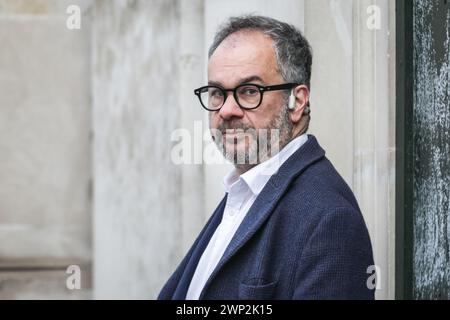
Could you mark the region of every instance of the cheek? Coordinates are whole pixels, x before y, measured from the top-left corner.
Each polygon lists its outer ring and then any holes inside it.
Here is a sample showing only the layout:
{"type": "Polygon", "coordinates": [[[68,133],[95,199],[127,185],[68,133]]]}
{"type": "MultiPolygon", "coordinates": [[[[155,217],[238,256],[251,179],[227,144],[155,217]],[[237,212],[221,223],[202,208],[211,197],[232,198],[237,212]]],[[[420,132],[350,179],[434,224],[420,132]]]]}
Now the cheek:
{"type": "Polygon", "coordinates": [[[282,110],[283,106],[282,99],[278,99],[278,100],[271,101],[267,101],[267,104],[262,105],[258,115],[254,115],[251,120],[255,125],[258,128],[265,128],[277,117],[278,117],[282,110]]]}
{"type": "Polygon", "coordinates": [[[215,129],[216,128],[219,126],[219,118],[217,114],[217,113],[210,112],[209,117],[208,115],[209,122],[209,126],[211,129],[215,129]]]}

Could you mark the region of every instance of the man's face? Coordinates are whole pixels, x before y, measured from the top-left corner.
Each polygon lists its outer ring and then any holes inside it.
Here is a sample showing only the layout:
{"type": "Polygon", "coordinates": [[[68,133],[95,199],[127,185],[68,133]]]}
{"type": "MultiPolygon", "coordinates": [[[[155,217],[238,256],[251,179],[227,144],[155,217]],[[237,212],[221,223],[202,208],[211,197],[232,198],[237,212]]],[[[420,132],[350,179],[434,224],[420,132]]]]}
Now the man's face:
{"type": "MultiPolygon", "coordinates": [[[[283,91],[264,92],[262,103],[257,109],[247,110],[240,108],[230,91],[222,108],[218,111],[210,112],[209,118],[211,131],[221,132],[221,141],[215,141],[219,149],[223,150],[226,158],[236,164],[236,153],[247,155],[259,151],[258,138],[255,132],[259,133],[263,129],[267,129],[269,134],[271,129],[280,129],[280,139],[278,148],[282,148],[292,128],[286,106],[285,95],[283,91]]],[[[252,83],[265,86],[270,85],[282,84],[284,81],[278,70],[273,40],[258,31],[241,31],[231,35],[223,41],[210,58],[208,68],[209,85],[216,85],[226,89],[231,89],[243,83],[252,83]]]]}

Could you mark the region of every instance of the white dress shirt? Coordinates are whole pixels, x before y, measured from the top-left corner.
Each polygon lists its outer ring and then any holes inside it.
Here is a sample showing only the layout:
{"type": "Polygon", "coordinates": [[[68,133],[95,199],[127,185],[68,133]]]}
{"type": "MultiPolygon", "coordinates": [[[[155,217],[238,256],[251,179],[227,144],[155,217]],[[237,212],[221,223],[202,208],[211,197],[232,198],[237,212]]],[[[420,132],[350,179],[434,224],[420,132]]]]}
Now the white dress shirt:
{"type": "Polygon", "coordinates": [[[284,162],[308,140],[307,135],[303,134],[290,142],[276,155],[268,160],[254,167],[240,176],[235,169],[225,176],[223,182],[224,188],[228,195],[221,223],[220,223],[208,244],[200,259],[186,295],[186,300],[198,300],[203,289],[207,281],[219,262],[231,240],[250,208],[272,175],[275,174],[284,162]]]}

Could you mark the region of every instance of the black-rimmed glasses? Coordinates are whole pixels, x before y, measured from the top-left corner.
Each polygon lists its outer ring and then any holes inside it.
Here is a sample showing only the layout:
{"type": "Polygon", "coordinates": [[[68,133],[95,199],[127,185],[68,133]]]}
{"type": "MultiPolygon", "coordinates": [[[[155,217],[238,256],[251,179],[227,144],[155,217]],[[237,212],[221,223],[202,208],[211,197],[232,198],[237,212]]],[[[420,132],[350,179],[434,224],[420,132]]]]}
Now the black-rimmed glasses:
{"type": "Polygon", "coordinates": [[[258,108],[262,102],[264,92],[271,91],[285,90],[292,89],[300,84],[295,83],[288,83],[269,86],[263,86],[255,84],[242,84],[233,89],[225,89],[218,86],[205,86],[194,90],[195,95],[197,95],[202,106],[209,111],[217,111],[221,109],[225,102],[228,96],[227,92],[232,92],[236,102],[241,108],[249,110],[258,108]]]}

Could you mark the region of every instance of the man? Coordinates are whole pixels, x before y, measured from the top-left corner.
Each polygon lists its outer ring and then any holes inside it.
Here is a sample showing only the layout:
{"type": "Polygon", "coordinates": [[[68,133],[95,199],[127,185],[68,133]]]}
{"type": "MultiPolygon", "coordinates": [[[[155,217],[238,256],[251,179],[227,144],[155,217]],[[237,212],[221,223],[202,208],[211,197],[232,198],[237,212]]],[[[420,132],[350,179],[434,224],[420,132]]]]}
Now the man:
{"type": "Polygon", "coordinates": [[[158,299],[374,299],[374,292],[368,286],[368,267],[374,264],[369,236],[357,203],[350,189],[332,166],[314,136],[306,134],[310,120],[309,97],[312,57],[309,43],[295,27],[270,18],[258,16],[243,16],[230,19],[217,33],[209,52],[208,85],[194,91],[203,107],[209,111],[210,128],[215,142],[226,158],[234,163],[235,169],[223,179],[226,195],[211,217],[186,256],[161,291],[158,299]],[[278,144],[270,139],[260,139],[260,132],[278,130],[278,144]]]}

